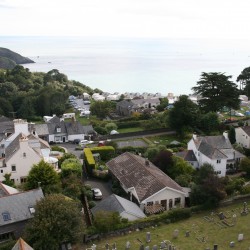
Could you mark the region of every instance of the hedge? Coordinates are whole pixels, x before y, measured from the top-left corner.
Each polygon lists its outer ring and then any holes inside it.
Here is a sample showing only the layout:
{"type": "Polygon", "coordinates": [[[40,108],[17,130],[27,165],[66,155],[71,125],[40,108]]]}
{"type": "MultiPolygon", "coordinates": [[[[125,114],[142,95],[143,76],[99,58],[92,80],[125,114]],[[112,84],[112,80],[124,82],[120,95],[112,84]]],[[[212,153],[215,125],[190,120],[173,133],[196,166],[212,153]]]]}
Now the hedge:
{"type": "Polygon", "coordinates": [[[95,161],[92,153],[90,149],[91,148],[84,148],[84,161],[86,164],[87,169],[88,173],[90,173],[91,174],[93,169],[95,169],[96,162],[95,161]]]}
{"type": "Polygon", "coordinates": [[[131,152],[144,154],[146,152],[147,148],[145,147],[136,147],[128,146],[126,147],[119,148],[116,150],[116,154],[118,155],[121,154],[125,152],[131,152]]]}
{"type": "Polygon", "coordinates": [[[94,153],[99,153],[102,161],[105,161],[110,159],[114,156],[115,152],[115,151],[114,147],[110,146],[104,146],[100,147],[96,147],[90,148],[91,152],[94,153]]]}
{"type": "Polygon", "coordinates": [[[141,123],[141,121],[130,121],[126,122],[118,122],[116,123],[118,127],[118,129],[126,128],[139,127],[140,127],[141,123]]]}

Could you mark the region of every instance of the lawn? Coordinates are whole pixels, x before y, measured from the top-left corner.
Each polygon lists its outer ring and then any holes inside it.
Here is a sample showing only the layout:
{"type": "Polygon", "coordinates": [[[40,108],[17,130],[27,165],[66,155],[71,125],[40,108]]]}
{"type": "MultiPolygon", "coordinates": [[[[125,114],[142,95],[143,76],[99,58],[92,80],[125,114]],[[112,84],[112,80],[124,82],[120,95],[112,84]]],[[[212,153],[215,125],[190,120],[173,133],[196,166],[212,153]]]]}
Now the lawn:
{"type": "Polygon", "coordinates": [[[133,127],[129,128],[124,128],[118,129],[118,132],[121,133],[125,133],[134,132],[143,131],[144,129],[140,127],[133,127]]]}
{"type": "MultiPolygon", "coordinates": [[[[157,226],[151,228],[147,228],[140,231],[136,231],[121,237],[117,237],[109,238],[99,242],[95,242],[97,249],[105,249],[105,244],[108,243],[111,245],[115,242],[117,246],[117,250],[123,250],[127,241],[131,242],[131,249],[136,250],[140,248],[140,244],[139,240],[146,246],[150,246],[151,250],[153,245],[158,245],[159,249],[160,242],[166,240],[170,241],[176,248],[176,250],[187,250],[196,249],[198,250],[213,249],[214,244],[218,244],[218,250],[223,250],[230,249],[229,245],[231,241],[235,241],[235,246],[233,249],[238,250],[249,249],[250,245],[250,237],[249,233],[250,225],[250,214],[244,216],[240,215],[243,208],[243,201],[239,204],[230,206],[213,211],[208,211],[197,214],[186,220],[177,223],[157,225],[157,226]],[[225,226],[219,218],[218,213],[223,212],[227,218],[226,221],[230,225],[233,221],[233,215],[236,214],[236,222],[234,226],[225,226]],[[146,244],[146,233],[151,232],[151,242],[146,244]],[[238,243],[238,234],[244,234],[244,240],[238,243]],[[174,239],[173,234],[175,230],[178,230],[178,236],[174,239]],[[190,236],[186,238],[186,232],[189,230],[190,236]]],[[[87,246],[90,247],[92,243],[87,246]]],[[[86,246],[82,249],[88,248],[86,246]]]]}

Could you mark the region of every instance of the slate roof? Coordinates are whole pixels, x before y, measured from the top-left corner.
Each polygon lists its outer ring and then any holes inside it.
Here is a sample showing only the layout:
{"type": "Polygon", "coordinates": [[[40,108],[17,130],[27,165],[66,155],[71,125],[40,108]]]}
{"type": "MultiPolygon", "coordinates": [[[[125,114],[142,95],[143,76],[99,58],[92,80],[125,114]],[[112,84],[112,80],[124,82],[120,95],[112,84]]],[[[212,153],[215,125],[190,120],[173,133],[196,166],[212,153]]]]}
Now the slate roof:
{"type": "Polygon", "coordinates": [[[66,130],[68,134],[69,135],[80,134],[84,134],[85,132],[82,125],[81,126],[80,122],[76,121],[74,122],[66,122],[65,124],[66,130]]]}
{"type": "Polygon", "coordinates": [[[196,146],[198,150],[199,151],[211,159],[223,159],[227,158],[225,150],[230,151],[234,150],[233,149],[233,148],[228,138],[227,140],[223,135],[219,136],[211,136],[197,137],[197,139],[195,141],[196,146]]]}
{"type": "Polygon", "coordinates": [[[124,187],[129,188],[134,188],[137,194],[138,198],[140,202],[146,199],[161,190],[165,188],[170,188],[175,190],[179,192],[183,192],[182,188],[173,180],[158,168],[148,161],[146,166],[145,159],[141,157],[128,152],[126,152],[121,155],[111,160],[106,164],[112,173],[120,182],[124,187]]]}
{"type": "Polygon", "coordinates": [[[15,152],[20,148],[20,144],[19,140],[21,136],[21,134],[20,134],[6,147],[5,152],[5,160],[8,161],[15,152]]]}
{"type": "Polygon", "coordinates": [[[118,101],[117,106],[124,108],[127,108],[128,110],[128,108],[133,106],[133,105],[130,101],[124,100],[123,100],[119,102],[118,101]]]}
{"type": "Polygon", "coordinates": [[[11,120],[7,118],[2,116],[1,118],[0,116],[0,142],[4,137],[6,132],[7,133],[14,133],[14,122],[11,120]]]}
{"type": "MultiPolygon", "coordinates": [[[[47,123],[49,134],[64,134],[68,133],[66,131],[65,123],[63,121],[56,123],[52,123],[50,122],[51,120],[47,123]],[[61,128],[61,131],[59,132],[57,132],[57,128],[61,128]]],[[[55,117],[51,119],[57,118],[55,117]]]]}
{"type": "Polygon", "coordinates": [[[0,226],[1,226],[14,223],[21,221],[27,220],[33,217],[29,209],[31,207],[35,207],[35,206],[37,202],[38,201],[44,197],[43,193],[41,189],[37,189],[29,191],[15,194],[14,194],[0,198],[0,226]],[[2,214],[5,212],[9,212],[11,220],[4,221],[2,214]]]}
{"type": "Polygon", "coordinates": [[[243,126],[245,127],[241,127],[244,132],[249,136],[250,136],[250,126],[243,126]]]}
{"type": "Polygon", "coordinates": [[[185,151],[177,152],[176,155],[182,158],[186,161],[190,162],[194,162],[198,160],[197,159],[193,151],[194,150],[189,150],[185,151]]]}
{"type": "Polygon", "coordinates": [[[34,126],[35,130],[39,137],[40,136],[49,135],[48,125],[46,123],[44,124],[35,124],[34,126]]]}
{"type": "Polygon", "coordinates": [[[138,206],[134,203],[128,200],[114,194],[110,195],[110,196],[103,200],[90,210],[95,216],[95,213],[101,210],[106,211],[114,211],[119,212],[120,215],[124,211],[135,216],[139,218],[143,218],[146,217],[146,216],[138,206]]]}

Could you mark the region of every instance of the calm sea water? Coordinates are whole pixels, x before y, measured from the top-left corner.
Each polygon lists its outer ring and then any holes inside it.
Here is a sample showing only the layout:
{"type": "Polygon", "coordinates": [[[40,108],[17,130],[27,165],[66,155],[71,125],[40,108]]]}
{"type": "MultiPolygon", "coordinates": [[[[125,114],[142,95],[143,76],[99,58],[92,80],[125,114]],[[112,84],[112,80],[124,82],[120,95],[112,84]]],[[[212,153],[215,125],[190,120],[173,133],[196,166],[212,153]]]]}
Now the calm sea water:
{"type": "Polygon", "coordinates": [[[105,91],[112,92],[149,92],[166,94],[170,92],[177,94],[188,94],[192,93],[191,88],[195,86],[200,77],[201,72],[224,72],[228,75],[232,75],[234,81],[242,70],[246,67],[250,66],[250,45],[249,41],[243,40],[209,40],[195,39],[191,40],[183,39],[143,39],[111,38],[57,37],[10,37],[0,36],[0,47],[8,48],[22,55],[30,58],[36,62],[35,64],[25,64],[24,66],[33,71],[47,72],[52,69],[57,69],[62,73],[67,75],[69,79],[79,81],[93,88],[99,88],[105,91]]]}

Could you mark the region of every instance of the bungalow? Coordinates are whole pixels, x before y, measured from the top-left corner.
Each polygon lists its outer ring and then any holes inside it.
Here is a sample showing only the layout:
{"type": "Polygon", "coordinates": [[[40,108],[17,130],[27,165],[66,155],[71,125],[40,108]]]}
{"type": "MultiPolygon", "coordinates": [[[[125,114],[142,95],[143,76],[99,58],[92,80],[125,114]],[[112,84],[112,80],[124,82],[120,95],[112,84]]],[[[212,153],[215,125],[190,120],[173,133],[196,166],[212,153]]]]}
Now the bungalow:
{"type": "Polygon", "coordinates": [[[164,210],[168,210],[173,208],[177,206],[183,207],[185,204],[185,193],[183,189],[177,183],[146,159],[146,161],[143,157],[127,152],[111,160],[106,164],[108,167],[110,172],[114,179],[118,180],[122,188],[128,195],[130,200],[138,204],[142,211],[143,211],[147,214],[157,213],[164,210]]]}
{"type": "Polygon", "coordinates": [[[198,162],[198,167],[202,166],[205,163],[211,164],[214,168],[215,173],[220,177],[224,177],[228,171],[235,168],[242,158],[246,157],[245,156],[233,148],[229,140],[227,132],[225,132],[220,136],[198,136],[194,134],[192,138],[188,143],[188,150],[192,150],[198,162]]]}
{"type": "Polygon", "coordinates": [[[22,236],[25,226],[27,223],[33,216],[35,212],[35,207],[36,203],[44,197],[43,193],[41,189],[30,190],[30,191],[13,194],[0,197],[0,249],[1,247],[1,243],[9,240],[16,239],[22,236]]]}

